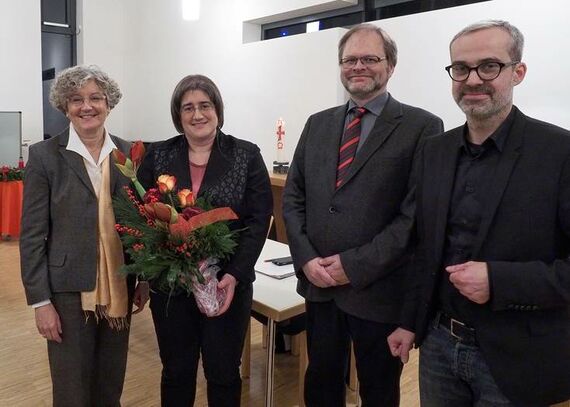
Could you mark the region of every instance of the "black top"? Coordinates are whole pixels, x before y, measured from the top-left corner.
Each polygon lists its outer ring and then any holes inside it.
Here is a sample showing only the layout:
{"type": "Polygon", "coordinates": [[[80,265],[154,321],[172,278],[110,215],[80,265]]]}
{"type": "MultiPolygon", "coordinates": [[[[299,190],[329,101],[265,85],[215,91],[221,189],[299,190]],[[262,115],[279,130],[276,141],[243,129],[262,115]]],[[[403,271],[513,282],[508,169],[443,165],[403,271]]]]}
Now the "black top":
{"type": "Polygon", "coordinates": [[[443,262],[443,276],[440,280],[439,296],[440,308],[446,314],[469,325],[472,302],[462,295],[449,280],[449,273],[444,270],[446,266],[459,264],[473,260],[473,245],[477,236],[483,210],[482,204],[486,193],[493,181],[494,173],[514,118],[514,109],[495,132],[480,145],[473,144],[467,141],[468,127],[464,126],[464,135],[460,147],[447,225],[443,262]]]}

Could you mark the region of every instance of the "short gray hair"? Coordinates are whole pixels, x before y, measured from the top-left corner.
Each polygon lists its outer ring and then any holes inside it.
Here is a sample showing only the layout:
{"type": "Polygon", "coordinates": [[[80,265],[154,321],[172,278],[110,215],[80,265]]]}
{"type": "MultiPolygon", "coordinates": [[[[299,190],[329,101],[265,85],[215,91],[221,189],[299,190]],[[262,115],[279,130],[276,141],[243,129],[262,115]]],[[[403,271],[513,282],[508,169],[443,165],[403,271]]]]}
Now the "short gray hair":
{"type": "Polygon", "coordinates": [[[386,31],[375,25],[370,23],[364,23],[353,27],[343,35],[338,44],[338,55],[339,63],[341,61],[346,43],[351,36],[357,32],[364,31],[370,31],[375,33],[383,40],[384,46],[384,50],[387,61],[390,66],[395,67],[397,63],[397,46],[394,40],[388,35],[386,31]]]}
{"type": "Polygon", "coordinates": [[[491,28],[498,28],[503,30],[509,34],[512,40],[511,47],[509,51],[509,55],[513,61],[521,62],[524,45],[524,37],[522,33],[518,28],[503,20],[484,20],[467,26],[454,36],[450,43],[450,48],[455,40],[462,36],[473,32],[491,28]]]}
{"type": "Polygon", "coordinates": [[[76,66],[68,68],[60,72],[57,76],[51,87],[49,99],[52,106],[65,114],[67,111],[67,100],[90,80],[94,80],[96,84],[100,87],[106,98],[108,108],[113,109],[119,102],[122,96],[120,89],[117,83],[97,66],[93,65],[87,66],[76,66]]]}

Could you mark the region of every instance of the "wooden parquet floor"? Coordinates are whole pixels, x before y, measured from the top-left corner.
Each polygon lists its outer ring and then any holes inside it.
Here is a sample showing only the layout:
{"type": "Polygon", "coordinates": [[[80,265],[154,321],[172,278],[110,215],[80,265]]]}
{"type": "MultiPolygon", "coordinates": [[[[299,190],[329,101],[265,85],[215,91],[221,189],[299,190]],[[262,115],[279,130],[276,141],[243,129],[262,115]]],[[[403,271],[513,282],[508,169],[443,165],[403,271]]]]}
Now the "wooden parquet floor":
{"type": "MultiPolygon", "coordinates": [[[[35,326],[33,310],[26,305],[20,278],[18,241],[6,242],[0,241],[0,407],[34,407],[51,406],[51,385],[45,340],[38,335],[35,326]]],[[[148,307],[142,313],[134,316],[131,331],[129,356],[122,402],[123,407],[155,407],[160,405],[159,386],[161,366],[151,317],[148,307]]],[[[242,398],[242,406],[261,407],[264,402],[264,375],[265,351],[261,345],[262,329],[259,323],[252,320],[251,377],[243,381],[242,398]]],[[[276,407],[298,406],[298,389],[297,384],[298,358],[289,354],[279,354],[276,358],[275,383],[275,394],[274,398],[276,407]]],[[[402,379],[402,407],[418,407],[417,372],[417,352],[414,352],[410,362],[406,365],[402,379]]],[[[196,406],[207,406],[204,376],[200,373],[197,389],[196,406]]],[[[354,405],[354,393],[348,391],[349,405],[354,405]]]]}

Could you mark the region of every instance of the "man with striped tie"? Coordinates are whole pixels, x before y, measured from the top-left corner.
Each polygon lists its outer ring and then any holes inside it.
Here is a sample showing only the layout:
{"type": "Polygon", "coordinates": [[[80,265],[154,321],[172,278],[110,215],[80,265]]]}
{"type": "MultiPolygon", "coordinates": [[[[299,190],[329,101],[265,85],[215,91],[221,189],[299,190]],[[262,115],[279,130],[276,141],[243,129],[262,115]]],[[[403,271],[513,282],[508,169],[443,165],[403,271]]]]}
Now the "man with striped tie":
{"type": "Polygon", "coordinates": [[[399,402],[399,379],[402,367],[400,360],[391,356],[386,339],[398,324],[403,301],[414,206],[410,172],[423,138],[443,131],[442,121],[431,113],[396,101],[387,91],[387,84],[397,63],[397,45],[384,31],[372,24],[363,24],[350,29],[339,42],[340,79],[351,97],[347,104],[316,113],[308,119],[295,152],[285,188],[283,210],[290,247],[299,280],[298,292],[306,298],[309,363],[305,381],[305,401],[307,406],[345,406],[345,383],[351,341],[353,341],[363,406],[397,406],[399,402]]]}

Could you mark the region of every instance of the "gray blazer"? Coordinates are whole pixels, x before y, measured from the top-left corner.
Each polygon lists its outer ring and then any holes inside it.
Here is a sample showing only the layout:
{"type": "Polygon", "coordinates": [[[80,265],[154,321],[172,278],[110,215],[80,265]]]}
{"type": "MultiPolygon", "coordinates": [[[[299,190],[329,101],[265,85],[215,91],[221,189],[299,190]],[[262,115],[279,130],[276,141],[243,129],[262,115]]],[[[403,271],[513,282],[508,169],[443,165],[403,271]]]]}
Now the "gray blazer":
{"type": "Polygon", "coordinates": [[[421,138],[443,132],[442,120],[427,111],[402,104],[390,96],[383,111],[376,121],[368,138],[357,154],[341,187],[335,190],[336,166],[347,106],[343,105],[317,113],[308,119],[298,144],[284,190],[283,212],[291,251],[299,279],[298,292],[310,301],[323,301],[334,300],[343,311],[361,318],[379,322],[398,323],[404,295],[404,281],[406,277],[410,235],[413,225],[413,212],[412,187],[408,185],[414,157],[419,149],[421,138]],[[306,262],[318,256],[323,257],[340,253],[342,263],[351,284],[324,289],[312,285],[306,278],[301,268],[306,262]]]}
{"type": "MultiPolygon", "coordinates": [[[[98,245],[97,240],[97,199],[81,156],[74,152],[66,150],[70,133],[66,131],[57,136],[31,146],[25,175],[21,235],[20,239],[21,269],[22,277],[28,304],[33,304],[51,298],[53,292],[73,292],[90,291],[95,288],[98,245]]],[[[118,193],[121,187],[130,181],[120,173],[115,165],[111,165],[111,187],[112,195],[118,193]]],[[[131,143],[111,135],[112,140],[118,148],[127,154],[131,143]]]]}

